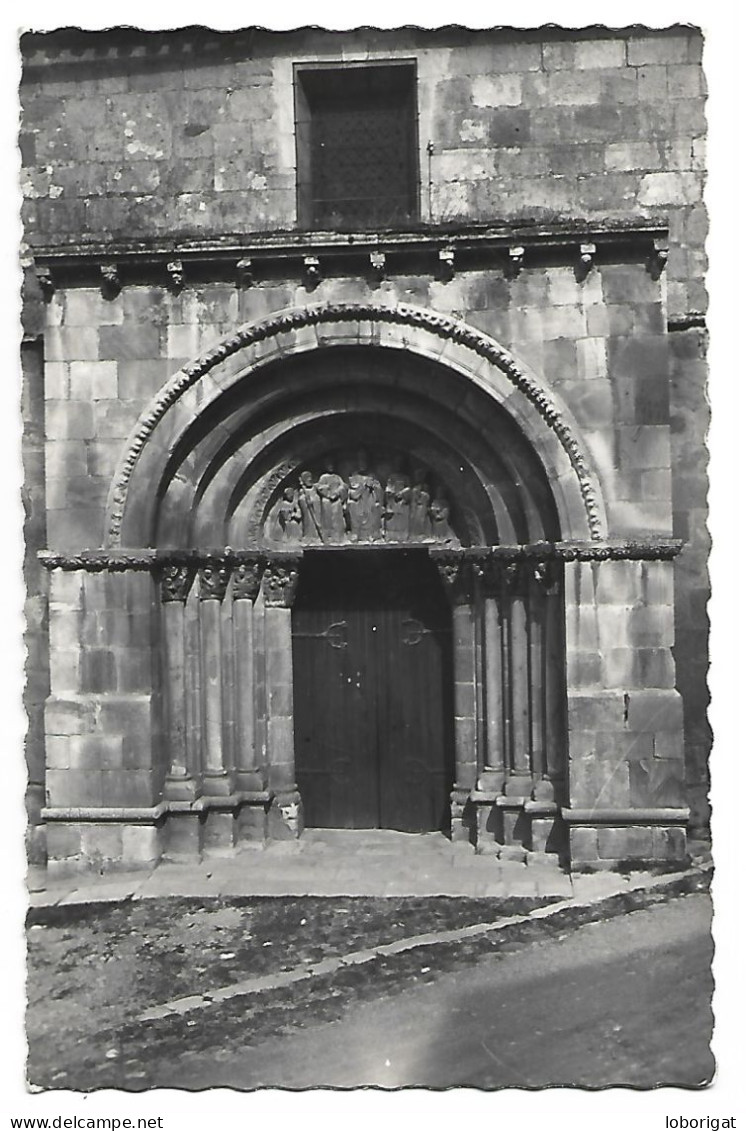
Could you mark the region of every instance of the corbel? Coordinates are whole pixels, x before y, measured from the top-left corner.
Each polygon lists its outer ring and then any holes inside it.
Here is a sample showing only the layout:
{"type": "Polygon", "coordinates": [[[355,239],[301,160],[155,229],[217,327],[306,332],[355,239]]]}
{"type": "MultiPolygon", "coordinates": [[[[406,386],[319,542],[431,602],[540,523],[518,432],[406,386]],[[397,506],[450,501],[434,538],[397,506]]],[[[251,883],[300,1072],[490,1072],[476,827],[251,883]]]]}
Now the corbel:
{"type": "Polygon", "coordinates": [[[166,270],[168,278],[168,286],[172,293],[177,294],[183,289],[185,282],[185,278],[183,264],[181,259],[174,259],[166,263],[166,270]]]}
{"type": "Polygon", "coordinates": [[[303,262],[304,279],[306,286],[310,289],[316,286],[321,279],[321,271],[319,259],[315,256],[305,256],[303,262]]]}
{"type": "Polygon", "coordinates": [[[517,278],[524,265],[525,251],[525,247],[516,245],[508,248],[508,259],[506,271],[509,278],[517,278]]]}
{"type": "Polygon", "coordinates": [[[584,243],[580,245],[578,259],[576,267],[576,273],[578,281],[583,281],[588,275],[593,267],[597,248],[595,243],[584,243]]]}
{"type": "Polygon", "coordinates": [[[55,292],[55,286],[50,267],[47,266],[35,265],[35,272],[42,295],[45,301],[50,301],[55,292]]]}
{"type": "Polygon", "coordinates": [[[453,247],[446,247],[439,250],[438,257],[438,273],[439,277],[442,281],[447,282],[454,278],[455,270],[455,252],[453,247]]]}
{"type": "Polygon", "coordinates": [[[107,263],[100,266],[100,285],[102,297],[106,300],[110,301],[116,298],[121,291],[122,286],[117,263],[107,263]]]}
{"type": "Polygon", "coordinates": [[[369,257],[370,271],[372,277],[376,284],[380,284],[384,279],[386,275],[386,258],[385,253],[379,251],[375,251],[370,253],[369,257]]]}
{"type": "Polygon", "coordinates": [[[252,258],[246,257],[239,260],[236,266],[237,278],[238,286],[242,288],[248,288],[255,282],[254,267],[252,258]]]}
{"type": "Polygon", "coordinates": [[[666,265],[669,253],[668,240],[664,238],[660,238],[653,241],[653,249],[647,265],[649,273],[653,279],[659,279],[666,265]]]}

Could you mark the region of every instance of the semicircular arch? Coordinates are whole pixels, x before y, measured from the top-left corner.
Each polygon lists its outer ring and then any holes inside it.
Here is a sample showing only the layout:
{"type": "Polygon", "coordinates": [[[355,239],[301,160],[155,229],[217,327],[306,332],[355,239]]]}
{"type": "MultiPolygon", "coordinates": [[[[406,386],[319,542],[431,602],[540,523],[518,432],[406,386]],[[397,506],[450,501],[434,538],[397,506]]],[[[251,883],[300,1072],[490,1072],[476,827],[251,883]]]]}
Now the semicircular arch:
{"type": "MultiPolygon", "coordinates": [[[[546,385],[485,334],[453,318],[403,304],[391,307],[362,304],[330,304],[292,309],[244,327],[172,377],[139,418],[113,480],[108,498],[107,539],[108,546],[141,546],[154,542],[160,496],[181,473],[185,497],[196,488],[182,473],[200,444],[214,452],[229,448],[234,437],[230,417],[221,407],[233,396],[239,416],[242,403],[255,413],[288,400],[283,384],[289,359],[305,355],[332,357],[329,351],[344,346],[371,360],[376,352],[405,359],[404,369],[413,358],[427,359],[438,376],[441,406],[470,421],[479,421],[488,406],[510,418],[537,457],[559,516],[561,538],[600,541],[606,534],[605,510],[599,482],[572,416],[546,385]],[[195,425],[202,433],[196,442],[195,425]]],[[[423,402],[435,389],[419,384],[423,402]]]]}

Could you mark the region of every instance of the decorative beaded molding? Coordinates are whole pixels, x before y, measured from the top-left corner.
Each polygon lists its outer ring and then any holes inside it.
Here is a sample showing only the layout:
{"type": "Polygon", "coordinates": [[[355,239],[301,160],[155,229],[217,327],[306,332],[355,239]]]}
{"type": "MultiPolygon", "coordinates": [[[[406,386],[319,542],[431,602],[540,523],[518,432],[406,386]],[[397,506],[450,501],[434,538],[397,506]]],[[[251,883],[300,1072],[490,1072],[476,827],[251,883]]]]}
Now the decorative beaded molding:
{"type": "Polygon", "coordinates": [[[429,310],[402,304],[390,307],[359,303],[343,303],[299,308],[244,327],[174,375],[140,418],[126,454],[118,471],[110,500],[109,543],[118,545],[129,483],[136,462],[159,421],[183,393],[214,367],[243,348],[281,334],[324,323],[356,321],[392,323],[428,331],[471,350],[499,368],[534,407],[558,438],[570,461],[578,480],[592,541],[601,541],[602,527],[599,506],[591,474],[579,443],[553,399],[519,367],[510,354],[494,340],[467,324],[429,310]]]}
{"type": "MultiPolygon", "coordinates": [[[[683,545],[680,539],[652,538],[636,541],[593,543],[546,542],[486,547],[470,547],[463,550],[450,550],[434,547],[429,550],[431,556],[442,556],[444,565],[471,563],[475,568],[484,569],[488,564],[524,561],[529,563],[620,560],[643,561],[671,561],[680,553],[683,545]]],[[[157,572],[169,567],[211,565],[218,564],[238,569],[244,564],[248,571],[259,562],[276,560],[282,564],[287,558],[287,552],[250,549],[240,551],[227,548],[223,550],[191,550],[87,551],[76,554],[68,554],[40,551],[37,558],[47,570],[98,572],[149,571],[157,572]]],[[[325,552],[357,552],[355,547],[323,547],[325,552]]],[[[378,549],[384,553],[398,548],[382,544],[378,549]]],[[[300,551],[297,557],[318,552],[311,548],[300,551]]]]}

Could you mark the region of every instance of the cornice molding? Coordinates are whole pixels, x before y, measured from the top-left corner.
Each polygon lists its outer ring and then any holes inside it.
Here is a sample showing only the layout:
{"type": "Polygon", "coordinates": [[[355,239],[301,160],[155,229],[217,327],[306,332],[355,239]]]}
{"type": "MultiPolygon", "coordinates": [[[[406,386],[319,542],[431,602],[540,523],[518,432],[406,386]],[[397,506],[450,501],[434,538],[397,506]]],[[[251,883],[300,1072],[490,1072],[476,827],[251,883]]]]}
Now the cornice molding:
{"type": "Polygon", "coordinates": [[[322,324],[358,321],[387,323],[428,331],[447,341],[465,347],[499,368],[536,411],[556,436],[569,459],[577,478],[592,542],[602,539],[602,519],[593,477],[578,439],[551,394],[517,364],[511,354],[490,337],[466,323],[428,309],[401,304],[390,306],[362,303],[330,303],[322,305],[296,308],[243,327],[173,376],[141,416],[121,464],[110,494],[108,540],[115,547],[119,542],[128,488],[136,462],[159,422],[184,393],[217,365],[247,347],[274,337],[322,324]]]}
{"type": "Polygon", "coordinates": [[[264,273],[295,275],[315,283],[322,274],[339,271],[378,278],[413,268],[446,280],[463,267],[499,269],[510,278],[522,268],[556,263],[579,264],[593,247],[592,263],[614,262],[631,256],[655,275],[664,268],[668,233],[667,225],[638,217],[628,221],[601,223],[578,217],[543,225],[530,223],[496,224],[424,225],[401,231],[318,232],[288,230],[205,238],[71,241],[31,247],[37,277],[45,284],[47,297],[59,285],[79,285],[100,280],[102,268],[116,272],[120,285],[149,282],[178,291],[189,279],[230,278],[240,287],[255,283],[264,273]]]}
{"type": "MultiPolygon", "coordinates": [[[[148,571],[159,574],[168,567],[189,566],[194,571],[201,567],[216,566],[234,569],[234,586],[238,577],[245,577],[249,589],[259,582],[255,580],[263,565],[275,561],[281,565],[289,561],[287,552],[262,549],[239,550],[160,550],[148,549],[124,551],[111,550],[83,551],[79,553],[60,553],[47,550],[39,551],[38,560],[48,570],[99,572],[148,571]]],[[[442,558],[443,564],[470,564],[478,570],[516,562],[528,563],[590,561],[671,561],[682,551],[682,540],[667,538],[650,538],[641,540],[576,543],[565,542],[471,547],[461,550],[433,547],[428,550],[432,558],[442,558]]],[[[356,546],[336,547],[323,546],[324,553],[357,553],[356,546]]],[[[306,548],[289,556],[294,561],[318,552],[318,548],[306,548]]],[[[382,553],[396,551],[401,546],[381,544],[376,549],[382,553]]],[[[367,543],[359,549],[369,550],[367,543]]]]}

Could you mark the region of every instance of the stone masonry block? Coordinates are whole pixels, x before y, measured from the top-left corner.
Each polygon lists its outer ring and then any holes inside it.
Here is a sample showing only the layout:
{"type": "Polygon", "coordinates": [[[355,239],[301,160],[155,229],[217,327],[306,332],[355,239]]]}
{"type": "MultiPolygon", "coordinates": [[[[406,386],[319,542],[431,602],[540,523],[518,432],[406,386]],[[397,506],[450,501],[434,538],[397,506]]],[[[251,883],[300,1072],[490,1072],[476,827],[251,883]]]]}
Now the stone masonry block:
{"type": "Polygon", "coordinates": [[[551,104],[562,105],[581,105],[599,103],[601,95],[601,85],[600,78],[592,72],[574,71],[557,71],[549,74],[547,96],[551,104]]]}
{"type": "Polygon", "coordinates": [[[111,398],[116,398],[118,392],[117,377],[117,366],[115,361],[99,361],[95,362],[73,361],[70,365],[70,395],[73,400],[90,401],[111,398]]]}
{"type": "Polygon", "coordinates": [[[598,830],[594,828],[586,828],[579,826],[572,826],[569,831],[570,839],[570,856],[573,863],[595,862],[599,860],[598,841],[598,830]]]}
{"type": "Polygon", "coordinates": [[[101,698],[98,711],[99,727],[103,733],[129,736],[141,740],[147,748],[151,746],[153,705],[150,695],[133,695],[123,696],[108,695],[101,698]]]}
{"type": "Polygon", "coordinates": [[[689,36],[685,34],[669,35],[651,35],[630,38],[627,43],[627,61],[630,66],[641,66],[649,63],[666,64],[687,63],[689,56],[689,36]]]}
{"type": "Polygon", "coordinates": [[[682,861],[686,859],[687,851],[686,831],[680,827],[670,828],[652,828],[652,850],[651,855],[652,859],[658,859],[682,861]]]}
{"type": "Polygon", "coordinates": [[[90,733],[93,729],[95,717],[95,704],[88,699],[51,697],[45,703],[45,727],[47,735],[57,735],[66,736],[78,734],[90,733]]]}
{"type": "Polygon", "coordinates": [[[618,828],[598,828],[598,842],[599,858],[604,859],[624,860],[637,858],[642,859],[652,858],[653,846],[653,832],[651,828],[640,826],[629,826],[618,828]]]}
{"type": "Polygon", "coordinates": [[[119,824],[99,823],[89,823],[82,825],[81,846],[82,854],[92,862],[99,862],[120,860],[122,856],[122,828],[119,824]]]}
{"type": "Polygon", "coordinates": [[[50,327],[45,334],[45,360],[52,361],[97,360],[99,356],[98,329],[89,327],[50,327]]]}
{"type": "Polygon", "coordinates": [[[626,724],[630,730],[656,733],[661,732],[680,733],[683,725],[682,702],[678,693],[674,690],[652,690],[634,690],[629,693],[626,724]]]}
{"type": "Polygon", "coordinates": [[[121,323],[123,319],[123,301],[121,296],[114,300],[104,299],[98,288],[76,288],[63,292],[63,322],[65,326],[94,328],[100,325],[121,323]]]}
{"type": "Polygon", "coordinates": [[[623,694],[607,692],[587,694],[569,692],[568,697],[568,722],[570,732],[581,731],[622,731],[624,724],[625,703],[623,694]]]}
{"type": "Polygon", "coordinates": [[[622,759],[599,761],[592,755],[579,757],[571,750],[569,770],[569,788],[571,805],[580,808],[627,807],[630,802],[630,772],[628,763],[622,759]]]}
{"type": "Polygon", "coordinates": [[[639,195],[639,203],[644,206],[675,205],[697,204],[702,198],[702,174],[695,172],[673,171],[675,172],[650,172],[642,178],[639,195]]]}
{"type": "Polygon", "coordinates": [[[662,469],[669,468],[671,463],[670,436],[668,428],[662,425],[647,425],[631,426],[623,425],[618,428],[620,460],[623,467],[646,469],[662,469]]]}
{"type": "Polygon", "coordinates": [[[152,771],[147,769],[129,770],[121,769],[104,770],[100,773],[102,796],[106,805],[117,806],[152,807],[157,800],[152,771]]]}
{"type": "Polygon", "coordinates": [[[606,168],[613,171],[627,171],[632,169],[649,170],[656,170],[661,168],[662,164],[661,147],[656,143],[649,141],[637,141],[633,142],[615,142],[608,145],[606,149],[605,164],[606,168]]]}
{"type": "Polygon", "coordinates": [[[122,768],[122,737],[118,735],[90,734],[88,735],[74,735],[69,737],[69,764],[71,769],[117,769],[122,768]]]}
{"type": "Polygon", "coordinates": [[[643,759],[629,763],[630,783],[630,797],[632,806],[641,807],[661,807],[680,808],[686,806],[686,792],[683,777],[683,764],[682,760],[643,759]]]}
{"type": "Polygon", "coordinates": [[[118,362],[118,394],[123,400],[141,401],[143,405],[162,388],[177,367],[168,360],[127,360],[118,362]]]}
{"type": "Polygon", "coordinates": [[[93,438],[95,434],[93,408],[90,403],[81,402],[49,401],[46,410],[46,421],[47,433],[50,439],[71,440],[93,438]]]}
{"type": "Polygon", "coordinates": [[[50,860],[63,860],[79,856],[81,852],[82,826],[53,821],[48,823],[46,830],[47,853],[50,860]]]}
{"type": "Polygon", "coordinates": [[[55,647],[50,651],[50,684],[55,694],[75,693],[81,690],[81,654],[79,648],[62,649],[55,647]]]}
{"type": "Polygon", "coordinates": [[[138,359],[149,360],[158,358],[161,354],[161,340],[159,326],[141,323],[136,325],[102,326],[99,331],[99,356],[103,359],[110,359],[116,361],[122,359],[138,359]]]}
{"type": "Polygon", "coordinates": [[[123,825],[121,829],[122,839],[122,860],[133,864],[148,864],[159,859],[163,850],[164,831],[152,825],[123,825]]]}
{"type": "Polygon", "coordinates": [[[86,455],[86,445],[83,439],[71,440],[48,438],[45,451],[47,482],[63,478],[67,475],[85,474],[87,470],[86,455]]]}
{"type": "Polygon", "coordinates": [[[48,769],[46,775],[47,804],[51,807],[94,807],[103,805],[102,775],[100,771],[88,768],[84,770],[67,769],[61,770],[48,769]]]}

